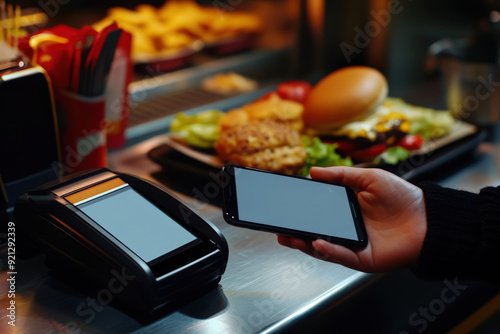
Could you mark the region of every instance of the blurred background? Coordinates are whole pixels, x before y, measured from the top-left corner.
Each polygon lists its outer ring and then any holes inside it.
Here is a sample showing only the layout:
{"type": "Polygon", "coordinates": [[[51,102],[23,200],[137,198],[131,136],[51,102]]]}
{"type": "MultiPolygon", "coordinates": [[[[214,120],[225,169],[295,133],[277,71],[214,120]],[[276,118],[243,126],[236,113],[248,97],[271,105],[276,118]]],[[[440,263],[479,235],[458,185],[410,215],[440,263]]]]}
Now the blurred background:
{"type": "MultiPolygon", "coordinates": [[[[303,75],[315,70],[326,72],[349,64],[365,64],[374,66],[382,70],[388,78],[390,85],[390,95],[411,98],[422,85],[435,77],[436,73],[425,68],[428,48],[431,44],[445,37],[453,38],[457,37],[470,38],[478,28],[480,19],[487,17],[495,2],[491,1],[443,0],[395,1],[381,0],[331,1],[305,1],[301,4],[301,0],[243,0],[239,1],[197,1],[200,5],[219,8],[224,11],[253,13],[261,19],[264,27],[259,33],[256,48],[293,49],[292,60],[283,76],[303,75]],[[372,14],[386,12],[393,6],[393,10],[385,27],[381,17],[376,17],[372,14]],[[341,42],[353,47],[351,57],[347,60],[341,48],[341,42]],[[307,7],[307,14],[300,10],[301,5],[307,7]],[[315,40],[308,39],[311,35],[315,36],[315,40]]],[[[165,1],[127,1],[40,0],[38,1],[9,1],[14,4],[19,4],[24,8],[34,8],[47,14],[48,22],[39,25],[35,28],[46,28],[59,24],[65,24],[76,27],[94,23],[105,17],[109,8],[118,6],[133,9],[138,5],[145,3],[160,7],[165,1]]]]}

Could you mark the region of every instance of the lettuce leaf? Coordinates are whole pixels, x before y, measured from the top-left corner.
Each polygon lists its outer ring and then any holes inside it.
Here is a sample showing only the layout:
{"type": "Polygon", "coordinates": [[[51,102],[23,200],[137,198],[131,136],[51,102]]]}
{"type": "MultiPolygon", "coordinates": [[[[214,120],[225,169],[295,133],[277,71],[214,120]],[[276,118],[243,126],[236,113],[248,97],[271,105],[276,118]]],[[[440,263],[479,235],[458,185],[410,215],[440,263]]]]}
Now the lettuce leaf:
{"type": "Polygon", "coordinates": [[[407,160],[408,159],[410,155],[410,151],[400,146],[392,146],[387,148],[385,152],[378,156],[375,161],[376,164],[383,162],[387,164],[394,165],[395,165],[401,161],[407,160]]]}
{"type": "Polygon", "coordinates": [[[352,160],[348,157],[344,158],[336,152],[337,145],[335,144],[322,143],[318,137],[311,137],[304,135],[301,138],[303,144],[306,150],[307,156],[302,172],[302,176],[307,177],[309,174],[311,168],[315,166],[321,167],[336,166],[353,166],[352,160]]]}

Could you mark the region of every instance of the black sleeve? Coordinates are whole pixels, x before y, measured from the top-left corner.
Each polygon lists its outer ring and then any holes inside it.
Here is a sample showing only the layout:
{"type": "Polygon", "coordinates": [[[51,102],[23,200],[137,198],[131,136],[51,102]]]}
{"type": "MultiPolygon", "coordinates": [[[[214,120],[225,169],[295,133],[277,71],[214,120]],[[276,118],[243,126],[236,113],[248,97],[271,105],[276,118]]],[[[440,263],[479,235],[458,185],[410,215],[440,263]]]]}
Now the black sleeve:
{"type": "Polygon", "coordinates": [[[416,275],[424,279],[447,279],[482,280],[496,282],[500,282],[500,189],[492,187],[483,188],[478,194],[470,192],[445,188],[431,182],[425,182],[418,185],[424,193],[427,216],[428,228],[419,260],[416,266],[413,270],[416,275]]]}

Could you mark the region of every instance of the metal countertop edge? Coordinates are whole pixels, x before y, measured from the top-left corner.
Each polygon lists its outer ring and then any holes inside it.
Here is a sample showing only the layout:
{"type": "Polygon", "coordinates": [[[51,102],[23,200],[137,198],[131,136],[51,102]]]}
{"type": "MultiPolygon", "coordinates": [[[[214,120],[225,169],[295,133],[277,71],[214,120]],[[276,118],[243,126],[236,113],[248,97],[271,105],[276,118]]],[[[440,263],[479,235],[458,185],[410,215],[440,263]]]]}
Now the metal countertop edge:
{"type": "Polygon", "coordinates": [[[298,323],[302,322],[305,318],[312,319],[315,317],[315,313],[321,312],[325,310],[334,307],[359,290],[365,288],[380,278],[385,274],[370,274],[362,272],[357,272],[330,290],[315,299],[310,303],[296,311],[290,315],[258,332],[260,334],[272,334],[289,332],[290,329],[295,327],[298,323]]]}

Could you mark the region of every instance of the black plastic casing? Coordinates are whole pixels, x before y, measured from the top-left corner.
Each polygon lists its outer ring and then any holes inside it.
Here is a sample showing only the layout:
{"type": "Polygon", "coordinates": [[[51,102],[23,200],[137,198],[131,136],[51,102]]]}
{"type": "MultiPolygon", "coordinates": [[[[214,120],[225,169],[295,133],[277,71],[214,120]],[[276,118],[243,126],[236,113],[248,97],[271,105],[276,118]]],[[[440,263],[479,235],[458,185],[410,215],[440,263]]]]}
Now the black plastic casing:
{"type": "MultiPolygon", "coordinates": [[[[18,247],[22,257],[43,253],[47,255],[47,266],[58,277],[86,293],[94,293],[106,288],[112,295],[112,305],[127,313],[141,322],[148,322],[175,310],[181,306],[199,297],[217,286],[226,267],[228,258],[228,246],[224,237],[213,224],[186,206],[170,193],[149,181],[128,174],[114,173],[106,169],[99,169],[75,176],[53,185],[29,192],[21,196],[15,206],[14,219],[18,235],[18,247]],[[200,246],[159,262],[155,260],[153,265],[144,261],[99,225],[84,214],[75,206],[65,200],[63,196],[82,190],[108,180],[117,176],[175,221],[203,241],[200,246]]],[[[139,224],[141,222],[126,222],[139,224]]]]}

